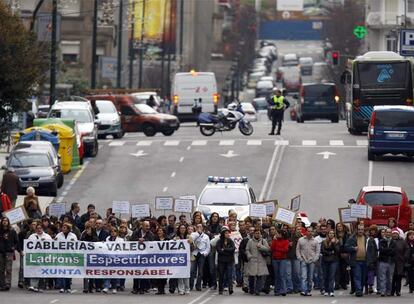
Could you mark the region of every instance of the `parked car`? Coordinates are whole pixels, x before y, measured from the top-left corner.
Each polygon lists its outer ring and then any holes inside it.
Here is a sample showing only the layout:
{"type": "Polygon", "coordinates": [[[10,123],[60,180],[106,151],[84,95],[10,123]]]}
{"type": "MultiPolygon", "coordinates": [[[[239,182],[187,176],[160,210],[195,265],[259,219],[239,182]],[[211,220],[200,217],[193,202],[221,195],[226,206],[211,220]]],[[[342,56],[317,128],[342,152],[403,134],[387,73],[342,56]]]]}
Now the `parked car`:
{"type": "Polygon", "coordinates": [[[256,87],[256,94],[255,92],[256,97],[268,97],[272,94],[274,86],[273,82],[268,80],[261,80],[257,82],[256,87]]]}
{"type": "Polygon", "coordinates": [[[299,62],[297,55],[292,53],[293,54],[285,54],[282,59],[282,66],[298,66],[299,62]]]}
{"type": "Polygon", "coordinates": [[[373,224],[377,225],[380,228],[386,227],[388,223],[388,219],[392,217],[395,218],[398,226],[405,231],[408,229],[408,225],[411,220],[412,206],[413,208],[414,201],[408,199],[407,193],[400,187],[388,186],[366,186],[361,189],[356,199],[357,200],[351,199],[347,203],[352,204],[367,205],[372,207],[372,219],[365,219],[364,224],[368,227],[373,224]]]}
{"type": "Polygon", "coordinates": [[[57,168],[57,188],[61,188],[64,182],[64,176],[61,170],[61,163],[60,156],[50,141],[18,141],[11,151],[23,150],[38,151],[44,151],[48,153],[51,158],[53,162],[53,166],[57,168]]]}
{"type": "Polygon", "coordinates": [[[252,122],[256,122],[258,120],[256,111],[254,107],[251,103],[245,102],[243,102],[241,103],[242,109],[245,115],[244,118],[248,121],[252,122]]]}
{"type": "Polygon", "coordinates": [[[265,76],[265,73],[263,72],[258,72],[254,73],[251,73],[248,78],[247,88],[248,87],[250,89],[255,89],[257,83],[262,76],[265,76]]]}
{"type": "Polygon", "coordinates": [[[83,142],[86,155],[94,157],[98,154],[99,147],[98,140],[98,126],[100,123],[98,119],[94,115],[94,110],[89,102],[73,101],[65,101],[61,102],[56,102],[52,107],[48,117],[53,118],[72,119],[76,121],[80,132],[81,132],[83,142]]]}
{"type": "Polygon", "coordinates": [[[306,83],[308,84],[303,84],[300,90],[300,100],[295,104],[296,118],[296,122],[302,123],[306,120],[321,119],[328,119],[335,123],[339,123],[339,94],[334,83],[306,83]]]}
{"type": "Polygon", "coordinates": [[[301,85],[302,81],[299,67],[295,66],[293,66],[283,70],[282,83],[283,86],[287,93],[288,92],[299,92],[301,85]]]}
{"type": "Polygon", "coordinates": [[[58,175],[59,173],[58,168],[54,163],[48,152],[44,151],[25,149],[19,149],[11,152],[7,160],[6,165],[1,168],[4,169],[12,169],[19,178],[19,194],[25,194],[28,187],[32,187],[36,189],[36,193],[53,196],[57,196],[58,182],[58,175]]]}
{"type": "Polygon", "coordinates": [[[148,105],[156,110],[156,111],[161,112],[162,110],[162,101],[160,97],[157,92],[151,91],[153,92],[143,92],[131,93],[131,96],[133,96],[143,103],[148,105]],[[153,98],[154,104],[152,105],[149,104],[149,101],[151,96],[153,96],[153,98]]]}
{"type": "Polygon", "coordinates": [[[121,125],[121,119],[119,114],[115,106],[111,101],[105,100],[96,100],[95,103],[99,110],[99,114],[97,116],[100,122],[98,126],[98,138],[105,138],[109,135],[112,135],[114,139],[122,138],[124,134],[121,125]]]}
{"type": "Polygon", "coordinates": [[[373,111],[368,129],[368,160],[375,160],[376,158],[385,154],[394,154],[392,155],[402,154],[410,157],[414,157],[414,108],[411,106],[375,106],[373,111]]]}
{"type": "Polygon", "coordinates": [[[313,61],[312,57],[302,57],[299,59],[299,63],[301,74],[302,76],[307,75],[312,75],[313,65],[313,61]]]}

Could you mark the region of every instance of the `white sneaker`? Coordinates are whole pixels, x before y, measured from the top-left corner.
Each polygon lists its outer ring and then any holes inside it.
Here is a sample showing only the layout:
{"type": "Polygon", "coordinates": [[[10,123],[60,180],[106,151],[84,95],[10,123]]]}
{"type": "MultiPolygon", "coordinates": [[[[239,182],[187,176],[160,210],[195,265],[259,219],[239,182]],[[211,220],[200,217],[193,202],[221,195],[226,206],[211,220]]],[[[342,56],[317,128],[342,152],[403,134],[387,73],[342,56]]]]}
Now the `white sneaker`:
{"type": "Polygon", "coordinates": [[[325,291],[324,296],[328,297],[326,296],[329,296],[329,294],[330,293],[326,292],[325,291]]]}
{"type": "Polygon", "coordinates": [[[32,286],[31,285],[28,289],[28,291],[32,291],[33,292],[35,288],[32,286]]]}
{"type": "Polygon", "coordinates": [[[71,289],[67,289],[66,292],[67,293],[72,293],[72,290],[71,289]]]}
{"type": "Polygon", "coordinates": [[[105,288],[101,291],[106,294],[108,293],[108,288],[105,288]]]}
{"type": "Polygon", "coordinates": [[[116,294],[117,292],[116,288],[115,290],[114,288],[112,291],[113,294],[116,294]]]}
{"type": "Polygon", "coordinates": [[[58,292],[63,293],[66,291],[63,289],[64,288],[60,289],[60,291],[58,292]]]}
{"type": "Polygon", "coordinates": [[[330,295],[330,297],[334,297],[335,296],[333,292],[331,292],[330,295]]]}
{"type": "Polygon", "coordinates": [[[190,291],[188,290],[184,293],[186,294],[190,294],[190,291]]]}
{"type": "Polygon", "coordinates": [[[179,294],[182,295],[184,295],[186,293],[182,291],[181,290],[179,294]]]}

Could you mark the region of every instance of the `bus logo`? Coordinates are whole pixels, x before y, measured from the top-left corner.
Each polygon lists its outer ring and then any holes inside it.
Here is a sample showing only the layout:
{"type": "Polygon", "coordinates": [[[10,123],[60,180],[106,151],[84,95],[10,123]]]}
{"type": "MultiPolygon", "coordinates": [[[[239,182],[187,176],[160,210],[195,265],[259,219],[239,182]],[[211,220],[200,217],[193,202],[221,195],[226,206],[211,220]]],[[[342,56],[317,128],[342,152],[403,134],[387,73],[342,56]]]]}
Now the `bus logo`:
{"type": "Polygon", "coordinates": [[[390,69],[383,68],[380,73],[377,79],[378,84],[379,83],[382,83],[386,81],[391,79],[391,74],[394,72],[392,71],[394,70],[390,69]]]}

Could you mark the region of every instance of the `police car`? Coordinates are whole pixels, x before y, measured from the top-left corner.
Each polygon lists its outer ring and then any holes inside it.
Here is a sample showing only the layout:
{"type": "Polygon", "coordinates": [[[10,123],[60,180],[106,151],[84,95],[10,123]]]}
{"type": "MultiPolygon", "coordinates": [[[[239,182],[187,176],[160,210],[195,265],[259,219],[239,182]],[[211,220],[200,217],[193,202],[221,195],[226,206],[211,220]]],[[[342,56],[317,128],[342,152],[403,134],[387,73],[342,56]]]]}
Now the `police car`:
{"type": "Polygon", "coordinates": [[[199,196],[197,206],[197,210],[202,212],[203,216],[207,219],[209,218],[212,212],[217,212],[220,217],[227,218],[229,210],[235,210],[238,216],[238,219],[243,219],[249,215],[250,204],[256,203],[256,197],[253,190],[248,183],[247,177],[228,177],[208,176],[208,183],[199,196]]]}

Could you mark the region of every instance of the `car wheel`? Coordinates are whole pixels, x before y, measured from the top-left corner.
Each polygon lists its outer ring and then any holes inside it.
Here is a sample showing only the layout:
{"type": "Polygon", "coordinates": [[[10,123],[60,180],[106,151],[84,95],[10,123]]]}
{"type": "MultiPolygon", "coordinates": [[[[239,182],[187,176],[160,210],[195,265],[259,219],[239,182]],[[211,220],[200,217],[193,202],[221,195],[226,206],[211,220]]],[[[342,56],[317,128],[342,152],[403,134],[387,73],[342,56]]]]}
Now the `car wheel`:
{"type": "Polygon", "coordinates": [[[331,121],[333,123],[338,123],[339,121],[339,116],[336,116],[332,118],[331,121]]]}
{"type": "Polygon", "coordinates": [[[56,197],[57,195],[57,187],[58,189],[56,182],[55,183],[53,187],[49,192],[50,196],[56,197]]]}
{"type": "Polygon", "coordinates": [[[107,135],[98,135],[98,139],[106,139],[107,135]]]}
{"type": "Polygon", "coordinates": [[[174,130],[172,129],[170,130],[166,130],[162,131],[162,134],[165,136],[170,136],[174,134],[174,130]]]}
{"type": "Polygon", "coordinates": [[[121,130],[121,131],[113,135],[114,139],[119,139],[123,137],[125,133],[121,130]]]}
{"type": "Polygon", "coordinates": [[[148,137],[150,137],[155,136],[156,132],[155,127],[151,124],[147,124],[149,123],[145,124],[144,123],[143,129],[143,133],[148,137]]]}
{"type": "Polygon", "coordinates": [[[99,144],[97,140],[96,139],[92,148],[91,148],[89,152],[89,156],[94,157],[96,157],[98,153],[99,148],[99,144]]]}
{"type": "Polygon", "coordinates": [[[63,186],[64,181],[64,177],[62,173],[60,173],[59,172],[58,177],[57,187],[60,188],[63,186]]]}

